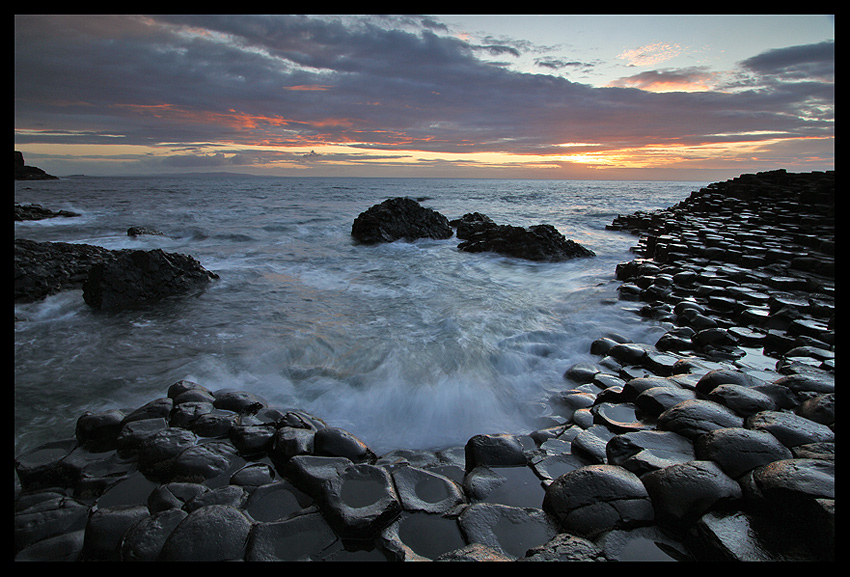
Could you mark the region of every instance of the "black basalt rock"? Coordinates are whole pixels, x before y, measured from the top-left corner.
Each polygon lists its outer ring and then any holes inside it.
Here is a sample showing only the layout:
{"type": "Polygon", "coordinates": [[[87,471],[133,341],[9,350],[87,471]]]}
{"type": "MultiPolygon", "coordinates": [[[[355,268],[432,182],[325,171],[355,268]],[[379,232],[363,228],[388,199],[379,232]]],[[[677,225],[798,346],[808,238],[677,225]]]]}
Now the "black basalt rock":
{"type": "Polygon", "coordinates": [[[583,258],[595,256],[594,252],[571,240],[566,238],[551,225],[542,224],[526,228],[507,225],[479,226],[467,234],[467,240],[458,245],[459,250],[467,252],[492,252],[507,256],[535,261],[552,262],[560,262],[576,258],[583,258]]]}
{"type": "Polygon", "coordinates": [[[212,280],[217,279],[218,275],[205,269],[200,263],[191,256],[166,252],[159,249],[148,251],[139,250],[123,252],[106,262],[97,263],[89,269],[88,277],[83,285],[83,296],[86,303],[94,309],[112,311],[141,306],[160,301],[172,296],[184,295],[200,290],[212,280]]]}
{"type": "Polygon", "coordinates": [[[413,199],[400,197],[387,200],[370,208],[358,216],[353,223],[351,233],[356,240],[364,244],[373,244],[396,241],[402,239],[409,241],[421,238],[444,239],[450,238],[454,234],[446,217],[434,210],[423,207],[413,199]]]}

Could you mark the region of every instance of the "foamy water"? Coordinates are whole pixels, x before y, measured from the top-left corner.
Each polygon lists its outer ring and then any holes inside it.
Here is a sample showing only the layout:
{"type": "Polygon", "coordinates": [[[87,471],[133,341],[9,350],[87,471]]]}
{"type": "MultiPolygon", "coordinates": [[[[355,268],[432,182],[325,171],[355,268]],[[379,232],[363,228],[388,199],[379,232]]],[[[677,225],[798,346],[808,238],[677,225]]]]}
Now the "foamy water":
{"type": "Polygon", "coordinates": [[[76,290],[15,307],[15,452],[73,434],[75,420],[85,411],[138,406],[164,394],[170,383],[187,378],[211,389],[236,388],[258,393],[275,406],[300,408],[358,435],[378,453],[397,448],[438,448],[463,444],[476,433],[533,431],[550,391],[563,387],[563,372],[575,362],[590,360],[589,343],[610,330],[653,343],[661,328],[623,311],[616,299],[615,264],[632,258],[633,235],[604,230],[617,214],[671,206],[706,183],[676,182],[386,179],[239,178],[201,176],[164,178],[72,178],[53,181],[16,183],[16,202],[77,211],[81,217],[15,224],[16,237],[92,244],[110,248],[155,248],[192,255],[221,278],[201,294],[140,311],[106,314],[90,311],[76,290]],[[364,246],[355,244],[349,235],[354,217],[374,204],[395,196],[409,196],[453,219],[477,210],[499,223],[526,226],[547,222],[598,256],[561,263],[534,263],[494,255],[458,252],[456,238],[364,246]],[[167,236],[127,237],[128,226],[155,227],[167,236]]]}

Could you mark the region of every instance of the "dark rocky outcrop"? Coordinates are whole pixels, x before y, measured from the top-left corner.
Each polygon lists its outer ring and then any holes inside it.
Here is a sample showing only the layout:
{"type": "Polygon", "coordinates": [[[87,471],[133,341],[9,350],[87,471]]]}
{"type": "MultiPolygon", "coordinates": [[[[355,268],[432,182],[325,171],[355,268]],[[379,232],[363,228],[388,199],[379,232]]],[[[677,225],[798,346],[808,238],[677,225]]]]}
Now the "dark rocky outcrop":
{"type": "Polygon", "coordinates": [[[485,215],[478,213],[468,213],[452,222],[436,211],[420,206],[417,201],[407,198],[394,198],[373,206],[356,218],[352,226],[352,236],[358,241],[365,244],[392,242],[401,239],[410,241],[421,238],[448,239],[454,234],[452,227],[457,227],[457,237],[463,241],[458,246],[459,250],[467,252],[492,252],[507,256],[535,261],[559,262],[576,258],[596,256],[593,252],[577,243],[567,239],[551,225],[542,224],[526,228],[507,225],[498,225],[485,215]]]}
{"type": "Polygon", "coordinates": [[[171,296],[186,295],[200,289],[219,276],[203,268],[198,261],[187,255],[165,252],[159,249],[149,251],[111,250],[92,245],[56,242],[38,242],[25,239],[15,239],[14,259],[15,277],[14,299],[16,303],[34,302],[61,291],[82,288],[85,302],[95,309],[112,310],[149,304],[171,296]]]}
{"type": "Polygon", "coordinates": [[[149,251],[135,250],[119,252],[115,257],[92,265],[83,287],[83,296],[86,303],[96,310],[116,310],[141,306],[159,301],[169,297],[189,294],[202,288],[213,279],[217,279],[218,275],[203,268],[198,261],[187,255],[168,253],[159,249],[149,251]]]}
{"type": "Polygon", "coordinates": [[[387,200],[370,208],[358,216],[353,222],[351,234],[358,241],[365,244],[392,242],[402,239],[410,241],[422,238],[443,239],[449,238],[454,234],[446,217],[435,211],[421,206],[418,202],[412,199],[400,197],[387,200]]]}
{"type": "Polygon", "coordinates": [[[22,205],[15,203],[15,221],[21,221],[40,220],[48,218],[67,217],[76,217],[81,215],[72,211],[62,210],[54,211],[43,207],[37,204],[22,205]]]}
{"type": "Polygon", "coordinates": [[[15,151],[15,180],[54,180],[58,178],[48,174],[40,168],[26,165],[22,153],[19,151],[15,151]]]}
{"type": "Polygon", "coordinates": [[[81,288],[87,277],[90,269],[96,264],[113,257],[114,253],[107,249],[91,245],[56,242],[38,242],[25,239],[15,239],[14,250],[14,263],[15,279],[14,298],[15,302],[33,302],[64,290],[81,288]]]}
{"type": "Polygon", "coordinates": [[[575,242],[566,238],[551,225],[542,224],[525,228],[507,225],[498,225],[480,226],[466,234],[466,240],[458,245],[459,250],[467,252],[494,252],[502,255],[536,261],[559,262],[577,258],[595,257],[595,253],[575,242]]]}

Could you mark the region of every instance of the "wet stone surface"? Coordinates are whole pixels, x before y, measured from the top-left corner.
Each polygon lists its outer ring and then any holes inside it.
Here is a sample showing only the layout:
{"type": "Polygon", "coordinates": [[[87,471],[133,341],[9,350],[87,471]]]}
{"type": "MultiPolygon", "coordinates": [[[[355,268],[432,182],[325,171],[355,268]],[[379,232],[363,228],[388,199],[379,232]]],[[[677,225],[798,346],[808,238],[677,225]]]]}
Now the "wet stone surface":
{"type": "Polygon", "coordinates": [[[670,209],[619,217],[610,226],[638,235],[637,258],[616,268],[624,314],[636,314],[664,331],[656,343],[633,343],[618,335],[600,334],[589,349],[589,360],[564,369],[563,387],[544,403],[551,409],[540,429],[522,434],[476,434],[464,446],[378,455],[348,431],[326,425],[318,415],[272,407],[249,393],[231,389],[215,391],[185,380],[164,386],[165,395],[142,406],[81,415],[75,432],[16,458],[15,560],[107,561],[174,560],[231,561],[702,561],[834,561],[835,529],[834,188],[832,173],[792,174],[777,170],[710,185],[670,209]]]}

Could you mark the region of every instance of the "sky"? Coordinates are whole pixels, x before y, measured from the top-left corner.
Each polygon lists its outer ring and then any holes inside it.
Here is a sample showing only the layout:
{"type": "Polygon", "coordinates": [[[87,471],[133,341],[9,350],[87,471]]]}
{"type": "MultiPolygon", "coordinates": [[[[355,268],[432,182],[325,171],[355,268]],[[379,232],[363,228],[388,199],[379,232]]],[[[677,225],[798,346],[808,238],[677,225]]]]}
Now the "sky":
{"type": "Polygon", "coordinates": [[[15,15],[15,145],[28,163],[55,175],[135,175],[189,172],[225,172],[281,176],[349,176],[684,180],[720,181],[746,173],[783,168],[792,173],[834,169],[834,15],[571,15],[567,14],[303,15],[15,15]]]}

